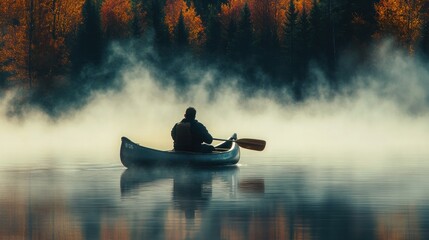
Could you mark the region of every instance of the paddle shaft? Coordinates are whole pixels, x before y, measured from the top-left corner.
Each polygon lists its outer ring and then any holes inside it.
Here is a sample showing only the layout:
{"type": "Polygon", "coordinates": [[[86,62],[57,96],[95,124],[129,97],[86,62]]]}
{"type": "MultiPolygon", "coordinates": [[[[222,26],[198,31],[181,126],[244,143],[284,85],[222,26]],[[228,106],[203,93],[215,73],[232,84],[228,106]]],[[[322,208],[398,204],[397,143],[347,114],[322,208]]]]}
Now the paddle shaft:
{"type": "Polygon", "coordinates": [[[266,143],[264,140],[252,139],[240,139],[236,140],[232,139],[225,139],[213,138],[213,140],[224,141],[230,142],[234,142],[238,144],[241,147],[253,150],[259,151],[263,151],[265,147],[266,143]]]}
{"type": "Polygon", "coordinates": [[[213,138],[213,140],[222,141],[232,142],[236,142],[236,140],[227,139],[213,138]]]}

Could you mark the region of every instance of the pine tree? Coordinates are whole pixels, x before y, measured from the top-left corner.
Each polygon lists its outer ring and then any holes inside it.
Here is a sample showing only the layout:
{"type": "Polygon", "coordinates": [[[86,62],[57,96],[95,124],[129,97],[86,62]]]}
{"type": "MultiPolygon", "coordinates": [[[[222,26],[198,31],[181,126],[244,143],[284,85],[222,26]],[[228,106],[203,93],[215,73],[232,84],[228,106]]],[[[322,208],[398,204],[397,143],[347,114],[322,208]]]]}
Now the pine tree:
{"type": "Polygon", "coordinates": [[[298,44],[297,49],[297,57],[298,73],[300,78],[304,78],[306,76],[304,76],[307,70],[309,59],[309,34],[310,32],[308,15],[306,9],[303,9],[303,10],[297,24],[298,25],[297,36],[297,40],[298,44]]]}
{"type": "Polygon", "coordinates": [[[423,54],[427,57],[429,57],[429,19],[428,19],[425,24],[422,33],[422,40],[420,44],[423,54]]]}
{"type": "Polygon", "coordinates": [[[324,63],[326,59],[326,55],[325,54],[327,46],[327,39],[329,38],[327,29],[326,18],[323,17],[322,10],[322,2],[317,0],[313,0],[313,7],[310,13],[309,24],[310,22],[310,38],[309,43],[311,55],[320,63],[324,63]]]}
{"type": "Polygon", "coordinates": [[[243,10],[239,24],[237,36],[237,49],[239,56],[243,59],[245,59],[252,54],[253,40],[253,29],[251,21],[251,15],[249,7],[247,3],[246,3],[243,9],[243,10]]]}
{"type": "Polygon", "coordinates": [[[234,19],[231,18],[223,38],[224,46],[225,51],[227,55],[231,57],[235,56],[236,50],[235,45],[236,47],[237,31],[237,24],[234,19]]]}
{"type": "Polygon", "coordinates": [[[82,15],[84,16],[83,23],[80,27],[77,38],[75,47],[72,53],[72,59],[74,72],[77,74],[87,65],[98,65],[102,62],[104,48],[105,44],[102,36],[101,23],[99,12],[99,7],[97,3],[93,0],[86,0],[82,10],[82,15]]]}
{"type": "Polygon", "coordinates": [[[132,36],[139,37],[141,37],[146,27],[146,18],[147,12],[144,8],[143,0],[133,0],[132,3],[132,14],[133,18],[131,24],[132,36]]]}
{"type": "Polygon", "coordinates": [[[152,0],[150,8],[151,10],[149,19],[151,19],[151,24],[154,30],[154,37],[155,47],[159,50],[160,50],[169,45],[170,41],[168,33],[168,29],[164,21],[164,14],[163,10],[162,5],[159,0],[152,0]]]}
{"type": "Polygon", "coordinates": [[[290,2],[286,18],[286,23],[285,21],[284,28],[283,47],[286,58],[287,70],[288,68],[290,73],[289,76],[289,80],[292,81],[295,77],[296,73],[297,61],[297,34],[298,30],[297,27],[298,17],[298,13],[295,8],[294,1],[290,0],[290,2]]]}
{"type": "Polygon", "coordinates": [[[213,7],[210,8],[210,13],[208,18],[207,29],[207,33],[206,48],[207,52],[212,53],[216,53],[221,47],[221,38],[222,30],[220,21],[216,9],[213,7]]]}
{"type": "Polygon", "coordinates": [[[351,37],[354,43],[361,45],[367,45],[371,40],[375,32],[377,24],[375,18],[376,15],[374,5],[374,0],[361,0],[359,1],[353,1],[352,6],[352,12],[351,10],[352,18],[351,17],[352,24],[352,28],[351,37]]]}
{"type": "Polygon", "coordinates": [[[175,43],[180,47],[184,47],[188,45],[188,33],[184,20],[183,13],[181,12],[179,16],[178,22],[174,30],[174,35],[175,43]]]}
{"type": "Polygon", "coordinates": [[[310,48],[311,52],[316,53],[315,50],[319,49],[318,48],[318,44],[317,37],[320,33],[320,29],[321,29],[320,25],[321,21],[321,16],[320,7],[317,0],[313,0],[313,7],[310,12],[309,18],[310,30],[310,48]]]}

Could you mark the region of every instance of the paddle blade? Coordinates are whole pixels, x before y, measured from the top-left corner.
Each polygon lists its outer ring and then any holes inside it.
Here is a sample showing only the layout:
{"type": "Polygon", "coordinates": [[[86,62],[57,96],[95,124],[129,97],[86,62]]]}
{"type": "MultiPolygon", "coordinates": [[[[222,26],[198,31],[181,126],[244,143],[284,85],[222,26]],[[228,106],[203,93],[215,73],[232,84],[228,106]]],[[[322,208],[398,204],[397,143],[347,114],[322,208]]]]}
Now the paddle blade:
{"type": "Polygon", "coordinates": [[[266,141],[262,140],[255,139],[251,139],[243,138],[244,139],[240,139],[236,140],[236,142],[240,147],[252,150],[259,151],[263,151],[266,145],[266,141]]]}

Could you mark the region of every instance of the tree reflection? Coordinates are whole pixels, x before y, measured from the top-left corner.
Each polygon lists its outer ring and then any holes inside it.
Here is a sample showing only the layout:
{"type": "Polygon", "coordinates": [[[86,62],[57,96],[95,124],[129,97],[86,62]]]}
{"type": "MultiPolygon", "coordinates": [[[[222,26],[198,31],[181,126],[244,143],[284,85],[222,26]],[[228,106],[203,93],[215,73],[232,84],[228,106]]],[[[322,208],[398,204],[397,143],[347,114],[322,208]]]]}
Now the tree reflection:
{"type": "Polygon", "coordinates": [[[381,240],[390,239],[427,239],[429,235],[427,228],[429,221],[427,207],[419,205],[395,205],[384,207],[376,204],[370,205],[361,205],[338,189],[327,189],[323,191],[323,196],[316,199],[308,197],[310,192],[318,190],[309,181],[306,172],[295,169],[280,181],[274,182],[269,178],[248,176],[236,167],[216,169],[190,169],[186,168],[164,169],[118,169],[110,172],[101,170],[80,172],[66,175],[53,172],[43,171],[36,173],[13,173],[0,176],[5,179],[0,186],[0,239],[122,239],[229,239],[233,240],[262,239],[373,239],[381,240]],[[118,190],[118,178],[120,183],[120,190],[118,190]]]}

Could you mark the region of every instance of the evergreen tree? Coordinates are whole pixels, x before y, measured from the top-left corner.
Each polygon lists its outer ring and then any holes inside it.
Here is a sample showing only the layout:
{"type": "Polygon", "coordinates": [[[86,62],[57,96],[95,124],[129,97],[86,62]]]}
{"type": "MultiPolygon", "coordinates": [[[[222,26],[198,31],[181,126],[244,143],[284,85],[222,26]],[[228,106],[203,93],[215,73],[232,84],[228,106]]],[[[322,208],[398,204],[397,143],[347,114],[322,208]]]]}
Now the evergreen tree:
{"type": "Polygon", "coordinates": [[[321,32],[321,13],[319,4],[317,0],[313,0],[313,6],[310,12],[309,20],[310,26],[310,38],[309,42],[310,50],[316,58],[318,58],[320,54],[320,41],[318,41],[319,36],[320,38],[321,32]]]}
{"type": "Polygon", "coordinates": [[[141,18],[144,13],[143,10],[143,4],[142,0],[132,0],[132,4],[133,18],[131,24],[131,26],[132,36],[139,37],[143,34],[142,18],[141,20],[141,18]]]}
{"type": "Polygon", "coordinates": [[[328,20],[326,15],[326,5],[322,0],[318,1],[319,0],[313,0],[313,7],[310,13],[310,20],[309,18],[310,26],[310,38],[309,42],[310,50],[314,59],[320,64],[325,64],[326,60],[328,44],[330,37],[329,24],[327,24],[328,20]]]}
{"type": "Polygon", "coordinates": [[[183,13],[181,12],[179,17],[178,22],[175,28],[174,35],[175,42],[177,46],[182,47],[186,47],[188,44],[188,34],[184,20],[183,13]]]}
{"type": "Polygon", "coordinates": [[[284,54],[286,57],[286,65],[289,72],[289,81],[292,81],[296,77],[297,57],[297,34],[298,30],[297,27],[298,17],[298,13],[296,10],[295,5],[293,0],[290,0],[290,2],[286,18],[286,21],[284,25],[284,31],[283,44],[284,54]]]}
{"type": "Polygon", "coordinates": [[[93,0],[86,0],[83,7],[82,12],[83,20],[83,24],[80,26],[75,45],[71,55],[72,55],[71,60],[73,64],[73,69],[75,73],[79,73],[81,69],[87,65],[99,65],[101,62],[103,57],[103,53],[105,46],[104,41],[102,35],[101,25],[99,11],[99,4],[93,0]]]}
{"type": "Polygon", "coordinates": [[[205,22],[209,22],[210,17],[211,18],[213,11],[213,10],[219,12],[220,6],[220,4],[224,1],[216,0],[196,0],[198,1],[193,1],[193,3],[197,12],[198,15],[201,16],[202,20],[205,22]]]}
{"type": "Polygon", "coordinates": [[[279,45],[279,40],[277,34],[277,32],[273,26],[267,24],[259,35],[255,40],[255,42],[256,46],[262,55],[269,56],[264,60],[268,60],[273,57],[273,53],[277,52],[279,45]]]}
{"type": "Polygon", "coordinates": [[[216,53],[221,47],[221,38],[222,30],[220,20],[219,22],[219,17],[215,8],[214,7],[210,7],[210,14],[208,18],[207,28],[206,33],[207,38],[206,43],[206,50],[210,53],[216,53]]]}
{"type": "Polygon", "coordinates": [[[422,32],[422,36],[421,47],[423,54],[427,57],[429,57],[429,19],[428,19],[425,24],[422,32]]]}
{"type": "Polygon", "coordinates": [[[335,0],[326,0],[321,2],[322,12],[322,31],[324,34],[322,39],[322,45],[324,50],[325,50],[323,54],[326,58],[327,68],[329,73],[333,72],[333,67],[336,60],[337,50],[337,38],[336,34],[338,30],[336,23],[338,17],[335,8],[335,0]]]}
{"type": "Polygon", "coordinates": [[[148,19],[150,19],[150,23],[153,28],[154,32],[154,40],[155,46],[158,50],[162,50],[163,49],[169,45],[170,41],[168,34],[167,26],[165,25],[164,18],[164,14],[162,6],[163,1],[157,0],[152,0],[150,5],[149,8],[150,9],[148,19]]]}
{"type": "Polygon", "coordinates": [[[5,89],[6,89],[7,83],[7,76],[6,72],[0,71],[0,99],[2,96],[4,88],[5,89]]]}
{"type": "Polygon", "coordinates": [[[309,59],[309,37],[310,29],[308,15],[306,9],[304,8],[298,21],[297,26],[298,24],[297,37],[297,42],[299,43],[297,47],[297,56],[298,74],[300,78],[305,78],[305,74],[307,70],[309,59]]]}
{"type": "Polygon", "coordinates": [[[351,10],[345,14],[349,15],[348,21],[350,22],[350,31],[349,33],[351,42],[355,45],[364,46],[371,42],[373,36],[375,32],[377,24],[375,18],[376,15],[374,5],[374,0],[364,0],[356,1],[348,0],[351,1],[350,6],[351,10]]]}
{"type": "Polygon", "coordinates": [[[253,29],[251,21],[251,15],[249,7],[247,3],[246,3],[243,9],[243,10],[239,24],[237,35],[237,44],[236,48],[239,55],[242,59],[247,59],[247,57],[251,55],[252,51],[253,43],[253,29]]]}
{"type": "Polygon", "coordinates": [[[237,24],[234,19],[230,18],[232,19],[230,20],[227,28],[223,38],[223,44],[225,51],[228,56],[233,57],[235,54],[236,50],[235,45],[236,47],[237,31],[237,24]]]}

